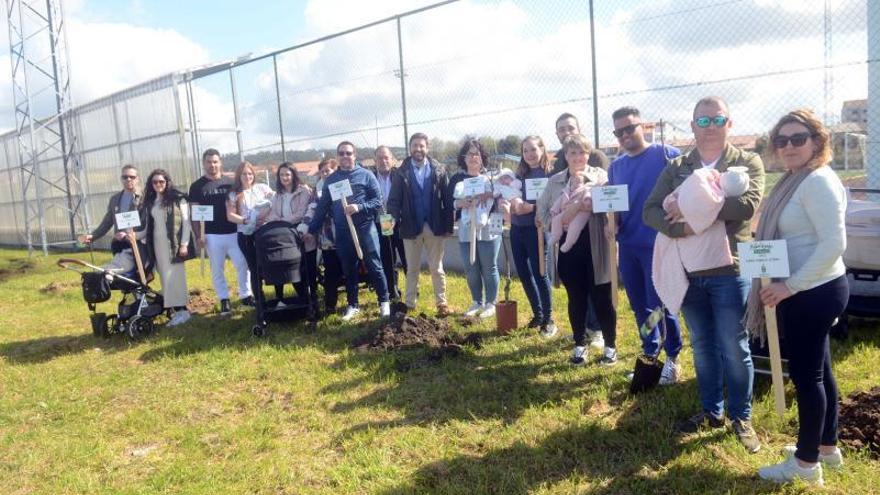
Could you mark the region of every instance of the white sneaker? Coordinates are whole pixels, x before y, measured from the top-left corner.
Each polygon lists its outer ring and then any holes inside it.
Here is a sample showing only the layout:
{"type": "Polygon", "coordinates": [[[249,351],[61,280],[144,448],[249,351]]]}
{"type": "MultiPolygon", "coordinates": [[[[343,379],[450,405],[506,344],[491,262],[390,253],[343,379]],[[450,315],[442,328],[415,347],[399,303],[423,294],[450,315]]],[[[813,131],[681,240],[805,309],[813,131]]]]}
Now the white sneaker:
{"type": "MultiPolygon", "coordinates": [[[[839,448],[836,448],[834,453],[828,454],[824,454],[820,453],[817,460],[824,465],[824,467],[831,469],[838,469],[842,468],[844,464],[842,454],[839,448]]],[[[784,454],[788,457],[793,457],[797,449],[796,445],[786,445],[783,449],[784,454]]]]}
{"type": "Polygon", "coordinates": [[[389,317],[391,312],[390,311],[390,302],[386,301],[387,302],[381,302],[380,305],[380,316],[383,317],[389,317]]]}
{"type": "Polygon", "coordinates": [[[617,363],[617,353],[615,348],[608,347],[604,347],[603,357],[600,360],[600,364],[604,366],[611,366],[617,363]]]}
{"type": "Polygon", "coordinates": [[[482,319],[490,318],[496,315],[496,308],[494,303],[486,303],[483,308],[482,312],[478,315],[482,319]]]}
{"type": "Polygon", "coordinates": [[[758,473],[760,478],[779,483],[785,483],[793,481],[797,479],[820,486],[824,486],[822,467],[820,462],[809,468],[801,467],[794,456],[790,456],[784,461],[778,464],[763,467],[759,469],[758,473]]]}
{"type": "Polygon", "coordinates": [[[659,381],[659,385],[668,385],[676,383],[680,380],[681,372],[681,366],[676,362],[667,356],[667,359],[661,372],[661,375],[659,381]]]}
{"type": "Polygon", "coordinates": [[[585,346],[575,346],[573,350],[572,355],[569,362],[573,365],[578,366],[584,365],[586,363],[587,347],[585,346]]]}
{"type": "Polygon", "coordinates": [[[175,325],[181,325],[187,322],[191,317],[191,313],[187,310],[182,310],[176,312],[174,316],[177,320],[175,325]]]}
{"type": "Polygon", "coordinates": [[[483,309],[483,305],[481,303],[475,302],[470,306],[470,308],[463,314],[466,316],[471,317],[475,316],[483,309]]]}
{"type": "Polygon", "coordinates": [[[344,314],[341,318],[342,321],[349,321],[356,317],[360,313],[360,309],[358,307],[348,306],[344,314]]]}
{"type": "Polygon", "coordinates": [[[178,325],[181,317],[181,312],[175,312],[166,324],[167,327],[172,327],[178,325]]]}
{"type": "Polygon", "coordinates": [[[589,346],[599,349],[604,349],[605,345],[604,339],[601,331],[597,330],[587,330],[587,338],[589,342],[589,346]]]}

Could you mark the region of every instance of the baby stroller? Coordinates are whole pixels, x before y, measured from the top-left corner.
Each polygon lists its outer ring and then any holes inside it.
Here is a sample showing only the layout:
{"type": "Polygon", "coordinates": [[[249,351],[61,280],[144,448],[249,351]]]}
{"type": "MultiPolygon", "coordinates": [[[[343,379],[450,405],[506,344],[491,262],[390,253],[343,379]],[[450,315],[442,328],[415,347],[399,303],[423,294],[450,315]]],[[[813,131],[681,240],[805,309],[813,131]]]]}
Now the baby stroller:
{"type": "MultiPolygon", "coordinates": [[[[110,338],[114,334],[125,333],[134,341],[152,333],[155,327],[153,319],[164,312],[163,296],[146,285],[138,282],[139,276],[136,267],[132,272],[120,273],[112,270],[108,270],[84,261],[70,258],[60,258],[57,263],[59,267],[79,273],[82,278],[83,296],[91,312],[92,332],[96,337],[110,338]],[[122,292],[122,298],[116,308],[116,314],[98,313],[96,309],[98,304],[109,300],[114,290],[122,292]]],[[[152,262],[143,268],[147,276],[147,284],[152,278],[152,262]]],[[[142,259],[146,259],[146,249],[141,246],[142,259]]]]}
{"type": "Polygon", "coordinates": [[[283,221],[272,221],[257,229],[254,235],[256,255],[256,273],[252,275],[252,284],[255,295],[256,321],[252,328],[253,336],[258,337],[265,336],[269,321],[289,321],[305,318],[314,321],[315,312],[314,295],[308,282],[311,277],[308,264],[303,262],[302,254],[304,250],[302,241],[293,224],[283,221]],[[292,298],[284,298],[267,300],[262,289],[263,283],[275,285],[300,282],[301,278],[305,282],[299,285],[304,292],[292,298]]]}

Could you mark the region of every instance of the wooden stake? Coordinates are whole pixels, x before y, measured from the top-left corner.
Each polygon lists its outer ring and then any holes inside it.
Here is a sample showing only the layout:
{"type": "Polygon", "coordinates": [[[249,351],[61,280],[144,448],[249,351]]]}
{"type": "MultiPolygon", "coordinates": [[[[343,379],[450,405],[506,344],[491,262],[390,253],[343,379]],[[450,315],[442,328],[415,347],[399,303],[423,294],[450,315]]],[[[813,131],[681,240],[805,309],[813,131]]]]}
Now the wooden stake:
{"type": "Polygon", "coordinates": [[[127,236],[131,245],[133,253],[141,283],[145,286],[147,284],[145,272],[143,264],[140,255],[133,229],[128,229],[127,236]]]}
{"type": "Polygon", "coordinates": [[[205,235],[205,221],[199,222],[200,228],[200,238],[205,242],[205,246],[200,249],[200,267],[201,275],[204,276],[205,274],[205,254],[207,246],[205,235]]]}
{"type": "MultiPolygon", "coordinates": [[[[349,214],[345,213],[346,218],[350,232],[356,251],[357,256],[361,260],[363,260],[363,255],[361,247],[359,243],[359,238],[356,231],[352,218],[349,214]]],[[[344,212],[348,205],[347,201],[345,197],[341,198],[341,202],[344,212]]]]}
{"type": "Polygon", "coordinates": [[[539,272],[542,277],[546,275],[545,256],[544,249],[544,231],[543,226],[537,229],[538,239],[538,248],[539,268],[539,272]]]}
{"type": "Polygon", "coordinates": [[[611,258],[611,290],[612,302],[616,308],[618,301],[618,253],[616,239],[616,214],[612,211],[608,211],[607,215],[610,227],[612,233],[610,254],[611,258]]]}
{"type": "MultiPolygon", "coordinates": [[[[779,342],[777,320],[775,307],[770,307],[765,305],[764,307],[770,363],[771,367],[772,385],[774,393],[776,414],[781,418],[783,417],[786,409],[781,357],[779,342]]],[[[767,287],[772,281],[768,278],[761,278],[761,288],[767,287]]]]}
{"type": "Polygon", "coordinates": [[[476,224],[476,207],[473,203],[470,209],[470,262],[473,266],[476,260],[476,239],[477,235],[476,224]]]}

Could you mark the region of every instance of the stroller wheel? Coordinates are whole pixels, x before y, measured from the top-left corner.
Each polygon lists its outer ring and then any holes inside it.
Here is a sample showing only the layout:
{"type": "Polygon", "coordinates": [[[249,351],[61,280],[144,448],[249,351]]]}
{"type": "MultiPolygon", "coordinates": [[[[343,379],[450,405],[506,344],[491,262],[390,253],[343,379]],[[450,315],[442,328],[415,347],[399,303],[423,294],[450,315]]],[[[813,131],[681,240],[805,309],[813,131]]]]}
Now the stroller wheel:
{"type": "Polygon", "coordinates": [[[122,325],[118,318],[116,314],[112,314],[107,317],[107,324],[108,333],[104,335],[104,338],[110,338],[112,335],[123,332],[122,325]]]}
{"type": "Polygon", "coordinates": [[[131,340],[138,340],[152,333],[155,328],[151,319],[142,317],[133,319],[127,324],[127,332],[131,340]]]}
{"type": "Polygon", "coordinates": [[[261,338],[265,336],[266,334],[266,329],[265,325],[264,325],[257,324],[252,327],[252,332],[254,337],[261,338]]]}

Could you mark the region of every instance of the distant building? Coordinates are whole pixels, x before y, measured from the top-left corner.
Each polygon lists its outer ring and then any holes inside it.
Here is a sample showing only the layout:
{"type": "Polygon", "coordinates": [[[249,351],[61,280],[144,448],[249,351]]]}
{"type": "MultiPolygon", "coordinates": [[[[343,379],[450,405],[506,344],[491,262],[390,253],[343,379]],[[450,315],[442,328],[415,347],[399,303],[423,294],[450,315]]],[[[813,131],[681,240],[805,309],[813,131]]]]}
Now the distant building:
{"type": "Polygon", "coordinates": [[[867,109],[867,99],[860,99],[858,100],[849,100],[844,102],[842,106],[841,117],[841,123],[857,123],[864,126],[867,125],[868,116],[867,109]]]}

